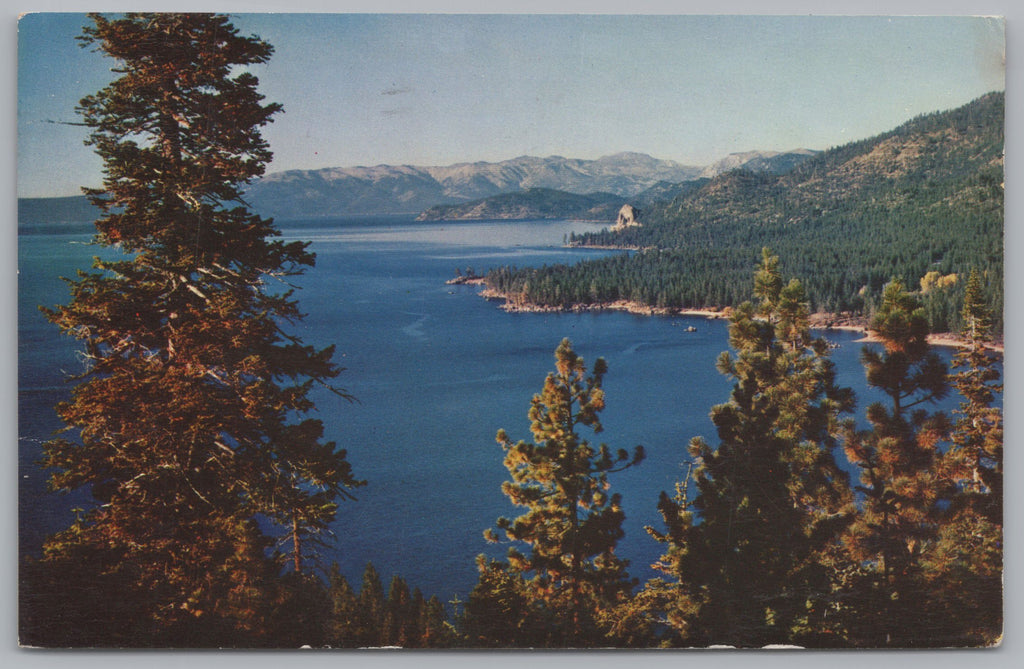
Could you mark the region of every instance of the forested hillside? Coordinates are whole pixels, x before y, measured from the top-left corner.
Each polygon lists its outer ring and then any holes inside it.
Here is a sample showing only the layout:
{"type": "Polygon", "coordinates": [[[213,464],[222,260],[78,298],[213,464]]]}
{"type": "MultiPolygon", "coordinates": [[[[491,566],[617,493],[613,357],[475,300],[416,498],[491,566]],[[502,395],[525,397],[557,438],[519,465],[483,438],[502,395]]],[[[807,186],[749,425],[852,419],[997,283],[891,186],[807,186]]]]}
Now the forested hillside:
{"type": "Polygon", "coordinates": [[[915,288],[928,273],[926,302],[933,331],[955,328],[966,275],[974,267],[984,276],[986,297],[999,315],[1002,311],[1004,94],[994,92],[956,110],[921,116],[886,134],[826,151],[782,175],[733,170],[646,208],[642,227],[572,237],[570,244],[643,249],[629,257],[611,257],[567,267],[532,269],[502,268],[489,274],[490,287],[526,302],[555,307],[626,299],[663,307],[736,306],[748,292],[743,270],[762,247],[769,246],[781,257],[784,271],[806,278],[813,310],[868,314],[886,282],[897,276],[915,288]]]}

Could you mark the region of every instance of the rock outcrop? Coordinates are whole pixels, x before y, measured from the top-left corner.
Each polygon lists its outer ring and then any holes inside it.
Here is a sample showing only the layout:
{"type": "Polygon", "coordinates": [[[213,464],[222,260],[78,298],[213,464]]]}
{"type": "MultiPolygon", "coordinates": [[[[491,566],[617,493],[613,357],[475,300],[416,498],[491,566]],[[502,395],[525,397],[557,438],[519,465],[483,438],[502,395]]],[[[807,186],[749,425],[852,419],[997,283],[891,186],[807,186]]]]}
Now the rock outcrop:
{"type": "Polygon", "coordinates": [[[630,227],[637,227],[641,226],[639,219],[639,210],[629,204],[625,204],[620,209],[618,214],[616,223],[612,229],[613,231],[620,230],[630,227]]]}

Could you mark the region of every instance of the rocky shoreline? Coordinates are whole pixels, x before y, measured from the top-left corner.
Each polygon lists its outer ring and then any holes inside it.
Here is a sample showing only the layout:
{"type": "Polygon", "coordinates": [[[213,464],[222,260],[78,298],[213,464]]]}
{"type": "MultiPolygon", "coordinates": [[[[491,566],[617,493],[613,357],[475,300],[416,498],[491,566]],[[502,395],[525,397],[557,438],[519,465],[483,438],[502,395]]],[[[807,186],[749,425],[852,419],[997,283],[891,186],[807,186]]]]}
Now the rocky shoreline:
{"type": "Polygon", "coordinates": [[[485,277],[476,275],[460,275],[446,281],[446,285],[485,285],[485,277]]]}
{"type": "Polygon", "coordinates": [[[486,288],[478,294],[486,299],[494,301],[504,301],[499,307],[508,312],[521,313],[546,313],[569,312],[577,313],[607,311],[623,311],[639,315],[680,316],[701,316],[711,319],[728,318],[731,313],[731,308],[682,309],[655,307],[641,303],[624,300],[601,303],[578,303],[566,306],[549,306],[517,301],[509,296],[491,288],[486,288]]]}
{"type": "MultiPolygon", "coordinates": [[[[494,289],[487,287],[479,292],[480,296],[492,301],[501,301],[500,309],[514,313],[575,313],[609,311],[623,311],[634,314],[652,316],[693,316],[715,319],[729,318],[733,312],[731,307],[718,308],[714,307],[692,309],[657,307],[627,300],[599,303],[579,303],[566,306],[547,306],[524,302],[494,289]]],[[[865,335],[856,341],[860,343],[878,342],[878,338],[870,331],[868,318],[848,313],[837,314],[818,312],[810,315],[810,328],[816,330],[843,330],[861,333],[865,335]]],[[[927,336],[931,346],[966,347],[966,342],[953,333],[935,333],[927,336]]],[[[450,284],[486,285],[484,277],[457,277],[446,282],[450,284]]],[[[990,350],[1004,352],[1003,342],[999,341],[988,344],[990,350]]]]}

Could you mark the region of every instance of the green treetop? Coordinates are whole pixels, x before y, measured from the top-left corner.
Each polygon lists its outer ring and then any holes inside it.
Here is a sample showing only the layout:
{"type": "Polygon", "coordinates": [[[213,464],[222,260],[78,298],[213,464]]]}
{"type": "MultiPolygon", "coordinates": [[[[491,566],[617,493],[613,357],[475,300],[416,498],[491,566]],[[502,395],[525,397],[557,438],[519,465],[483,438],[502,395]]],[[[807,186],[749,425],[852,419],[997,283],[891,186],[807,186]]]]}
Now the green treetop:
{"type": "Polygon", "coordinates": [[[952,365],[958,371],[950,378],[961,399],[951,434],[951,446],[941,455],[938,465],[939,475],[946,487],[949,504],[942,512],[937,540],[930,546],[923,560],[930,593],[931,620],[943,623],[948,644],[975,646],[995,644],[1002,636],[1003,573],[1003,421],[1000,396],[1002,389],[999,354],[988,347],[991,320],[980,273],[972,269],[967,283],[962,313],[963,327],[961,335],[966,344],[954,355],[952,365]]]}
{"type": "MultiPolygon", "coordinates": [[[[525,591],[531,607],[544,610],[554,624],[543,644],[576,646],[603,643],[603,634],[594,616],[618,603],[633,585],[626,572],[627,562],[615,554],[616,543],[623,535],[621,527],[624,516],[619,494],[609,494],[608,474],[639,464],[645,454],[639,445],[631,455],[624,448],[613,453],[606,444],[593,445],[578,432],[583,426],[597,433],[603,431],[599,416],[605,405],[602,381],[608,365],[599,357],[589,375],[583,361],[566,338],[555,351],[556,370],[546,378],[542,392],[533,398],[529,414],[534,441],[512,442],[503,429],[496,436],[505,452],[505,465],[513,478],[501,487],[513,503],[527,509],[518,519],[498,518],[497,526],[508,540],[525,543],[529,550],[509,549],[508,569],[513,576],[527,577],[525,591]]],[[[497,542],[499,534],[488,530],[487,537],[497,542]]]]}
{"type": "Polygon", "coordinates": [[[846,478],[832,456],[839,415],[852,409],[852,392],[835,384],[835,372],[824,341],[812,342],[807,329],[806,306],[798,280],[785,285],[778,271],[778,260],[766,249],[755,277],[755,296],[760,299],[760,309],[748,302],[737,308],[730,321],[729,342],[735,353],[724,352],[717,363],[720,371],[736,381],[729,402],[713,407],[711,414],[720,441],[715,449],[702,438],[693,438],[689,448],[693,463],[687,482],[681,483],[674,498],[663,492],[659,506],[666,525],[665,531],[648,530],[668,548],[658,567],[671,578],[671,584],[656,582],[649,588],[664,608],[666,619],[677,635],[676,643],[757,646],[773,643],[802,643],[812,631],[818,631],[829,611],[829,582],[819,556],[852,513],[852,498],[846,478]],[[696,484],[696,496],[689,499],[689,482],[696,484]]]}
{"type": "Polygon", "coordinates": [[[881,348],[864,347],[861,355],[869,385],[883,392],[889,399],[888,407],[879,401],[866,408],[871,430],[857,431],[851,422],[845,436],[845,449],[849,460],[861,469],[859,489],[864,496],[861,512],[844,540],[853,558],[867,570],[857,589],[858,595],[850,598],[854,611],[851,617],[855,642],[873,646],[926,644],[926,635],[922,635],[924,596],[920,578],[922,554],[935,537],[943,488],[936,469],[941,443],[948,431],[948,421],[942,413],[930,413],[923,407],[948,395],[949,389],[945,363],[928,347],[928,321],[917,297],[907,292],[899,281],[892,281],[885,287],[881,302],[870,327],[882,344],[881,348]],[[857,628],[865,621],[868,609],[883,623],[869,625],[866,631],[857,628]]]}

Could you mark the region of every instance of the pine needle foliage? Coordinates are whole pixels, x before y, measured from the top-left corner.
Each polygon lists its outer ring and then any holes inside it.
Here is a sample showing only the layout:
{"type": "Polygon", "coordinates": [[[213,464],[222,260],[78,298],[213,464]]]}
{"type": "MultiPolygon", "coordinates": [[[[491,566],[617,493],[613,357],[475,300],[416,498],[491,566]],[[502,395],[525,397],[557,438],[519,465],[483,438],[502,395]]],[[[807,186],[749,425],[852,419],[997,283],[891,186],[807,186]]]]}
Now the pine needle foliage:
{"type": "Polygon", "coordinates": [[[943,621],[949,645],[986,646],[998,643],[1002,637],[1003,567],[1003,423],[1000,396],[1002,392],[999,354],[988,346],[992,320],[980,271],[972,270],[967,283],[962,314],[962,338],[967,344],[953,356],[951,383],[961,397],[951,435],[951,444],[938,462],[939,476],[945,482],[950,499],[942,517],[937,540],[925,556],[925,567],[935,619],[943,621]]]}
{"type": "Polygon", "coordinates": [[[879,401],[867,407],[868,430],[856,430],[852,423],[847,426],[844,442],[847,458],[860,469],[861,512],[843,540],[862,572],[849,585],[850,635],[853,645],[906,647],[949,643],[937,621],[928,619],[927,592],[922,573],[922,558],[936,539],[944,502],[948,500],[948,491],[937,470],[942,446],[949,432],[949,420],[942,412],[929,412],[926,407],[950,393],[946,365],[927,343],[928,320],[917,296],[907,292],[898,279],[887,284],[870,328],[881,342],[881,348],[864,347],[861,356],[869,385],[888,396],[888,405],[879,401]],[[876,619],[868,623],[868,611],[876,619]]]}
{"type": "MultiPolygon", "coordinates": [[[[70,280],[71,302],[44,312],[53,323],[82,342],[86,364],[69,401],[56,407],[66,434],[46,444],[44,465],[52,469],[53,490],[91,489],[95,502],[71,527],[46,541],[44,565],[86,572],[87,591],[100,602],[123,601],[123,618],[72,640],[75,645],[193,645],[192,633],[219,645],[246,644],[260,631],[258,613],[231,607],[237,593],[252,609],[269,590],[261,586],[281,565],[265,563],[270,541],[261,528],[276,525],[290,540],[295,571],[302,570],[302,541],[326,530],[338,506],[361,482],[353,477],[345,452],[323,438],[322,422],[305,416],[315,408],[309,394],[316,385],[328,386],[341,370],[331,361],[333,350],[308,347],[286,329],[303,319],[289,281],[315,263],[306,243],[282,241],[272,222],[248,211],[240,189],[262,174],[271,154],[260,131],[282,107],[264,103],[251,69],[269,60],[273,48],[258,38],[240,35],[225,16],[206,14],[129,14],[114,18],[96,14],[80,38],[82,44],[114,60],[115,81],[79,103],[78,112],[91,132],[88,142],[103,160],[103,187],[85,191],[100,213],[94,243],[119,250],[117,260],[96,259],[92,270],[70,280]]],[[[31,639],[47,645],[45,629],[31,639]]]]}
{"type": "Polygon", "coordinates": [[[952,376],[952,383],[962,398],[952,434],[953,447],[948,451],[945,463],[961,494],[960,504],[970,506],[992,523],[1002,526],[1003,472],[1003,440],[1002,411],[997,400],[1003,389],[999,368],[1000,356],[987,346],[991,333],[991,315],[985,300],[981,274],[972,269],[967,283],[962,318],[964,325],[961,335],[967,345],[954,356],[952,366],[959,371],[952,376]]]}
{"type": "MultiPolygon", "coordinates": [[[[503,429],[496,436],[505,453],[504,463],[513,478],[501,487],[512,502],[527,511],[516,519],[499,518],[496,525],[501,534],[490,529],[485,536],[492,541],[507,540],[527,544],[528,551],[509,548],[507,565],[483,561],[480,572],[492,584],[503,580],[517,591],[522,603],[508,605],[515,610],[526,610],[551,622],[543,636],[531,645],[578,647],[609,644],[598,622],[599,613],[626,597],[635,583],[626,573],[628,562],[614,554],[617,543],[623,535],[621,496],[611,492],[607,475],[639,464],[644,459],[644,448],[611,450],[606,444],[594,445],[580,434],[580,427],[599,433],[603,430],[599,415],[606,405],[602,383],[608,364],[598,357],[590,374],[567,338],[555,350],[556,370],[547,376],[541,393],[534,396],[529,413],[533,441],[513,442],[503,429]]],[[[514,626],[539,629],[528,622],[512,621],[514,626]]]]}
{"type": "Polygon", "coordinates": [[[766,247],[754,279],[754,294],[759,303],[745,302],[730,319],[729,340],[734,353],[724,352],[717,363],[720,372],[736,381],[729,401],[711,409],[720,444],[714,448],[700,436],[690,440],[691,470],[672,496],[662,492],[659,508],[665,521],[665,530],[647,530],[668,549],[657,567],[670,579],[649,584],[651,600],[663,607],[663,620],[673,634],[669,643],[689,645],[726,644],[745,647],[785,643],[806,643],[811,632],[819,633],[831,608],[829,576],[819,557],[840,527],[849,522],[854,507],[847,479],[833,457],[840,415],[853,409],[853,393],[838,386],[825,342],[809,337],[806,301],[799,281],[784,282],[778,270],[778,259],[766,247]]]}

